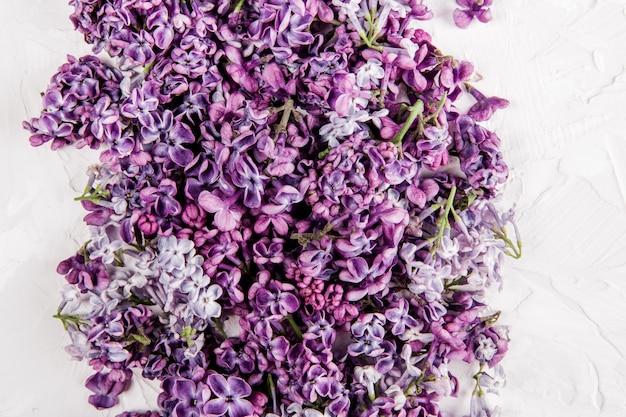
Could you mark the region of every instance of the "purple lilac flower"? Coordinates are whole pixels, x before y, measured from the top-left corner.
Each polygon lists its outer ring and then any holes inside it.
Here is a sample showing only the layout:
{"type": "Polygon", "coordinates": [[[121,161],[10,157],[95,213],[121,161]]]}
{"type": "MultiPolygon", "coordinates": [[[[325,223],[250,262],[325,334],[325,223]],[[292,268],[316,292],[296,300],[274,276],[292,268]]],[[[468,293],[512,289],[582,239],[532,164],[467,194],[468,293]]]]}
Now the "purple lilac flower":
{"type": "Polygon", "coordinates": [[[489,6],[492,4],[492,0],[456,0],[456,3],[463,8],[456,8],[453,13],[454,22],[459,27],[464,29],[468,27],[472,20],[475,18],[483,23],[489,22],[492,18],[489,6]]]}
{"type": "Polygon", "coordinates": [[[250,386],[241,378],[231,376],[227,379],[223,376],[219,374],[212,374],[208,376],[207,382],[215,398],[208,401],[203,408],[204,413],[215,415],[223,415],[227,414],[231,417],[242,417],[251,415],[253,411],[253,406],[247,399],[252,393],[250,386]]]}
{"type": "MultiPolygon", "coordinates": [[[[507,328],[494,325],[497,315],[486,316],[485,287],[501,284],[502,255],[520,256],[510,214],[499,214],[491,203],[508,175],[497,135],[480,124],[509,102],[485,95],[471,84],[473,65],[441,54],[418,22],[433,15],[421,0],[261,1],[180,2],[167,0],[74,1],[71,20],[95,50],[117,58],[111,66],[94,57],[68,58],[43,94],[41,115],[25,123],[33,145],[102,147],[101,164],[91,175],[81,201],[94,232],[91,241],[57,267],[67,282],[57,316],[68,330],[72,343],[67,349],[74,358],[88,358],[95,374],[88,381],[91,403],[100,408],[113,407],[134,369],[161,382],[158,416],[320,416],[440,415],[439,401],[458,392],[449,363],[459,359],[480,366],[477,392],[497,390],[501,375],[498,365],[508,348],[507,328]],[[476,102],[465,112],[458,101],[467,94],[476,102]]],[[[488,21],[491,1],[459,0],[454,22],[466,26],[475,18],[488,21]]],[[[495,413],[478,395],[470,405],[472,416],[495,413]]],[[[157,417],[152,413],[126,413],[122,417],[157,417]]]]}

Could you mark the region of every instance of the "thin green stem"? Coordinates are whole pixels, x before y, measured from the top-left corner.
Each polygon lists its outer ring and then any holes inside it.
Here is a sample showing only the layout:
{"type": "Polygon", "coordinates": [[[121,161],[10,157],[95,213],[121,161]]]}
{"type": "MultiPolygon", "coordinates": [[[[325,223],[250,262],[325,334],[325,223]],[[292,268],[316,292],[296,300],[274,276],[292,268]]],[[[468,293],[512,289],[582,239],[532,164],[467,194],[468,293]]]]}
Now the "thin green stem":
{"type": "Polygon", "coordinates": [[[437,105],[437,107],[436,111],[425,119],[425,123],[427,123],[431,121],[433,119],[437,127],[438,125],[439,127],[439,123],[437,119],[439,114],[443,108],[445,104],[447,97],[448,92],[446,91],[445,90],[442,96],[437,105]]]}
{"type": "Polygon", "coordinates": [[[501,228],[493,228],[492,230],[494,233],[495,237],[501,240],[505,243],[505,249],[504,253],[508,256],[510,256],[516,259],[520,259],[522,255],[522,242],[518,239],[514,244],[508,236],[505,228],[503,227],[501,228]]]}
{"type": "Polygon", "coordinates": [[[449,218],[450,214],[453,209],[454,200],[456,193],[457,188],[455,184],[451,190],[445,205],[444,212],[441,217],[437,222],[439,228],[436,236],[432,238],[433,243],[433,247],[431,249],[431,253],[435,253],[442,241],[445,231],[450,227],[450,223],[449,218]]]}
{"type": "Polygon", "coordinates": [[[274,139],[275,142],[281,133],[286,132],[289,120],[294,109],[294,103],[293,99],[289,99],[285,104],[279,107],[272,110],[276,113],[282,111],[282,115],[279,124],[276,128],[274,139]]]}
{"type": "Polygon", "coordinates": [[[316,241],[320,240],[325,236],[331,231],[333,226],[332,223],[328,222],[321,231],[313,233],[292,233],[289,238],[297,240],[300,245],[304,247],[312,241],[316,241]]]}
{"type": "Polygon", "coordinates": [[[278,414],[278,405],[276,391],[276,387],[272,376],[269,372],[267,375],[268,381],[267,379],[268,387],[268,388],[271,394],[272,401],[272,405],[274,414],[278,414]]]}
{"type": "Polygon", "coordinates": [[[223,338],[224,338],[224,340],[228,339],[228,337],[224,330],[222,325],[220,321],[217,318],[213,320],[215,327],[223,338]]]}
{"type": "Polygon", "coordinates": [[[397,134],[392,141],[392,142],[401,149],[402,141],[404,137],[411,127],[414,121],[419,117],[421,119],[424,106],[422,100],[418,100],[415,104],[409,107],[410,111],[409,115],[402,128],[397,134]]]}
{"type": "Polygon", "coordinates": [[[65,330],[67,330],[70,324],[73,324],[77,326],[77,327],[85,323],[83,319],[76,315],[67,315],[61,314],[61,309],[57,310],[57,314],[53,315],[53,319],[54,318],[61,320],[65,330]]]}
{"type": "Polygon", "coordinates": [[[243,6],[245,2],[245,0],[239,0],[234,9],[233,8],[233,13],[239,13],[242,9],[243,6]]]}
{"type": "Polygon", "coordinates": [[[290,314],[286,316],[286,317],[295,334],[299,341],[303,341],[302,332],[295,321],[292,315],[290,314]]]}

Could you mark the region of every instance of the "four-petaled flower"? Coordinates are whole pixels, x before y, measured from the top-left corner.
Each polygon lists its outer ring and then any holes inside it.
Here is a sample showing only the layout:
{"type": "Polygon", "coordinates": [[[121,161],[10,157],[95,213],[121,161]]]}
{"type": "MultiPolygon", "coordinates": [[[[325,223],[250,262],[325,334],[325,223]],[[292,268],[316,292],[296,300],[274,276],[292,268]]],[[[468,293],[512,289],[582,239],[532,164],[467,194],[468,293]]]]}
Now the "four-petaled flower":
{"type": "Polygon", "coordinates": [[[217,416],[227,415],[230,417],[244,417],[252,415],[254,408],[251,402],[247,398],[251,396],[252,391],[250,387],[243,379],[233,376],[226,378],[219,374],[215,373],[209,375],[207,379],[208,384],[214,397],[206,403],[203,409],[204,413],[217,416]]]}

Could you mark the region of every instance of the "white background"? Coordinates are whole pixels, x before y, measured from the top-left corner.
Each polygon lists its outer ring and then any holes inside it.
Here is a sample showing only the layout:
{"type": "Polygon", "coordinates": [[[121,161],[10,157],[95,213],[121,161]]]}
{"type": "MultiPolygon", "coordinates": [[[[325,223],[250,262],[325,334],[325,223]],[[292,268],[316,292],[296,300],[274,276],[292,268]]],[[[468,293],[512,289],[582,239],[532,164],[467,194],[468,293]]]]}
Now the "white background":
{"type": "MultiPolygon", "coordinates": [[[[511,327],[511,349],[504,362],[509,381],[502,395],[503,417],[558,417],[595,416],[618,417],[626,415],[626,131],[626,0],[494,0],[492,23],[474,23],[465,31],[452,25],[453,0],[429,0],[437,18],[425,25],[432,32],[434,45],[457,58],[470,60],[484,79],[476,84],[485,93],[509,98],[511,107],[496,114],[489,125],[502,138],[505,157],[511,167],[511,179],[504,196],[503,206],[515,205],[524,243],[524,257],[520,260],[506,259],[504,291],[492,301],[504,312],[500,320],[511,327]]],[[[84,379],[90,374],[86,362],[72,362],[62,349],[69,342],[59,322],[51,318],[59,302],[63,279],[54,272],[58,262],[74,253],[87,237],[81,219],[84,214],[73,198],[84,188],[86,166],[97,159],[90,152],[52,152],[47,148],[31,148],[20,121],[40,114],[40,95],[68,53],[79,57],[90,52],[78,34],[72,30],[66,0],[0,0],[0,135],[0,412],[0,417],[115,416],[122,408],[99,412],[88,405],[84,379]]],[[[158,392],[145,383],[138,383],[122,399],[122,406],[146,409],[158,392]]]]}

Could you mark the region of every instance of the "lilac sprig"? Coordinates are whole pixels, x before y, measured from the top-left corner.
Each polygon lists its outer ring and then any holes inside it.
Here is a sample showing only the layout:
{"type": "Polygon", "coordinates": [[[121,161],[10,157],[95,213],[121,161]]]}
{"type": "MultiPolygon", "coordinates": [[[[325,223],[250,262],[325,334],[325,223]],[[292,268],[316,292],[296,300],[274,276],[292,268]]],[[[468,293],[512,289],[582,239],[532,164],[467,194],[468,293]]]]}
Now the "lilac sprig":
{"type": "MultiPolygon", "coordinates": [[[[482,94],[469,82],[474,67],[441,54],[417,23],[432,15],[421,1],[316,1],[281,3],[266,1],[133,1],[74,1],[73,22],[97,51],[106,50],[114,59],[108,64],[94,57],[68,58],[45,91],[42,115],[26,123],[33,145],[102,147],[101,160],[79,200],[86,211],[92,238],[74,255],[58,265],[67,282],[58,314],[73,341],[67,350],[75,359],[87,359],[96,373],[86,382],[96,408],[112,407],[130,383],[133,369],[161,383],[158,414],[165,416],[225,415],[230,417],[303,414],[309,416],[442,415],[439,401],[460,391],[448,365],[459,359],[479,367],[471,413],[488,412],[480,393],[488,389],[487,376],[501,375],[498,366],[507,349],[508,337],[505,327],[496,325],[497,314],[487,314],[486,289],[500,286],[502,256],[522,254],[511,214],[500,214],[493,204],[508,176],[497,135],[480,124],[509,102],[482,94]],[[458,103],[465,94],[476,102],[467,109],[458,103]]],[[[124,417],[152,414],[129,412],[124,417]]]]}

